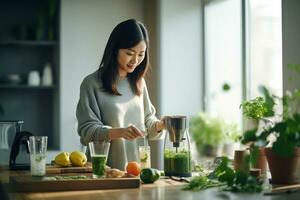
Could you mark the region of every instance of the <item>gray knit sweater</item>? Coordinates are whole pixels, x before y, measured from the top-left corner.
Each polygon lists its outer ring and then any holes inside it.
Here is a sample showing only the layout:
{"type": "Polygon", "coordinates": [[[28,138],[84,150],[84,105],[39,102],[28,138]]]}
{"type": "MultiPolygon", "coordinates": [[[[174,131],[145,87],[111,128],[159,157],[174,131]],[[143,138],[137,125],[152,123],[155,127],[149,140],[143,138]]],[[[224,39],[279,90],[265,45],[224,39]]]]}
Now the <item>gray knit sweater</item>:
{"type": "MultiPolygon", "coordinates": [[[[127,78],[120,78],[117,83],[117,89],[123,96],[119,96],[110,94],[104,91],[102,87],[102,83],[99,79],[99,70],[85,77],[80,88],[80,98],[77,107],[76,114],[78,122],[78,135],[79,133],[82,145],[86,145],[91,141],[98,141],[105,140],[109,141],[108,136],[108,129],[113,128],[127,127],[131,124],[134,125],[146,134],[148,139],[154,139],[160,137],[162,133],[156,133],[155,124],[158,120],[155,116],[155,109],[151,103],[145,82],[144,83],[142,95],[138,96],[133,93],[127,78]]],[[[126,162],[133,161],[138,161],[138,145],[142,144],[143,139],[136,139],[132,141],[122,139],[110,140],[110,148],[107,163],[110,167],[121,169],[123,170],[126,162]]]]}

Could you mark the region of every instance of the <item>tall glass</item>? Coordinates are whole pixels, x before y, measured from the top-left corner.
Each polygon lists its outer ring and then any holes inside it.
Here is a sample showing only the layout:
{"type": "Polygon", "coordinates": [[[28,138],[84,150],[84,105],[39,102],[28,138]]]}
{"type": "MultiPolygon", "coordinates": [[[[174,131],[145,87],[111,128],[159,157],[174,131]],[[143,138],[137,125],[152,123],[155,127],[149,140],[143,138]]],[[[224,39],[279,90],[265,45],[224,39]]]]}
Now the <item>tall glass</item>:
{"type": "Polygon", "coordinates": [[[29,137],[29,141],[30,161],[30,171],[32,176],[44,176],[46,173],[46,162],[47,142],[47,136],[31,136],[29,137]]]}
{"type": "Polygon", "coordinates": [[[142,169],[145,168],[150,168],[151,166],[150,151],[150,146],[139,146],[139,155],[141,167],[142,169]]]}
{"type": "Polygon", "coordinates": [[[89,147],[91,158],[92,164],[93,178],[97,178],[104,177],[105,175],[105,169],[108,155],[110,144],[111,143],[104,141],[100,141],[102,142],[91,142],[89,143],[89,147]]]}

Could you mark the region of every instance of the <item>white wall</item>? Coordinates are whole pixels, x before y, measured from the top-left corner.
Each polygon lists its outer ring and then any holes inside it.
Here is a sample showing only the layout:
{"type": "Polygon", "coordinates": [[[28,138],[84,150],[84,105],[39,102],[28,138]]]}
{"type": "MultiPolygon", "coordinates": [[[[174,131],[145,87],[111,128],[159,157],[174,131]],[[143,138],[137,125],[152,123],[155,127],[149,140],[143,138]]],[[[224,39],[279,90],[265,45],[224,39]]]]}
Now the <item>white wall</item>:
{"type": "Polygon", "coordinates": [[[160,30],[161,54],[160,56],[161,92],[160,96],[161,110],[162,115],[169,115],[178,114],[190,116],[199,112],[201,108],[201,89],[202,85],[201,80],[201,59],[202,61],[201,52],[201,0],[191,0],[187,1],[177,0],[160,0],[160,30]]]}
{"type": "Polygon", "coordinates": [[[86,75],[96,70],[101,60],[104,49],[109,35],[114,27],[120,22],[130,18],[134,18],[143,21],[143,1],[137,0],[61,0],[60,49],[60,113],[61,117],[60,122],[60,142],[61,150],[70,151],[80,149],[79,137],[76,130],[77,126],[77,122],[75,114],[77,102],[79,98],[79,90],[81,82],[86,75]]]}
{"type": "Polygon", "coordinates": [[[299,55],[300,49],[300,28],[299,24],[300,18],[300,0],[282,0],[282,40],[283,44],[282,49],[283,53],[282,57],[283,63],[283,91],[288,90],[292,91],[300,88],[300,74],[290,70],[288,66],[291,65],[297,65],[300,71],[300,53],[299,55]]]}

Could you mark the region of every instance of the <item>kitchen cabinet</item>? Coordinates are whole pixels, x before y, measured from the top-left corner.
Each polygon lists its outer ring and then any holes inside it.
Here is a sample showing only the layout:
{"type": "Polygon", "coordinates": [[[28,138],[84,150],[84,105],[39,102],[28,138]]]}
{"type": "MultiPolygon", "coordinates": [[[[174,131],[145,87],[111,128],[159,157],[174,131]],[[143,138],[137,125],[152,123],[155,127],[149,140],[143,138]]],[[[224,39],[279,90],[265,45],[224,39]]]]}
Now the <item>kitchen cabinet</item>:
{"type": "Polygon", "coordinates": [[[0,80],[0,120],[25,120],[23,129],[31,132],[35,135],[44,135],[48,136],[48,149],[59,149],[59,73],[59,0],[48,0],[44,1],[34,0],[28,0],[24,1],[18,0],[1,1],[0,12],[0,80]],[[47,85],[41,85],[42,81],[43,71],[46,63],[50,63],[51,69],[52,83],[47,85]],[[39,79],[40,84],[36,85],[28,84],[29,80],[29,73],[36,70],[39,74],[39,79]]]}

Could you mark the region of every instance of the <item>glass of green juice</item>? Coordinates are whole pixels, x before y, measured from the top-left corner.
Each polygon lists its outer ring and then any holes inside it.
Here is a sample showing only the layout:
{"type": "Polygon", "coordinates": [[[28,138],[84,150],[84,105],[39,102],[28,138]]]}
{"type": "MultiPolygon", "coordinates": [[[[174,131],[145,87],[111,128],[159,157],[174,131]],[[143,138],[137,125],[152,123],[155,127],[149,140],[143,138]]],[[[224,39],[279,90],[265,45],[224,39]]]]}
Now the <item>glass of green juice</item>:
{"type": "Polygon", "coordinates": [[[110,143],[105,141],[97,142],[91,142],[89,143],[89,147],[91,158],[92,164],[93,178],[100,178],[105,176],[105,171],[106,163],[110,145],[110,143]]]}

